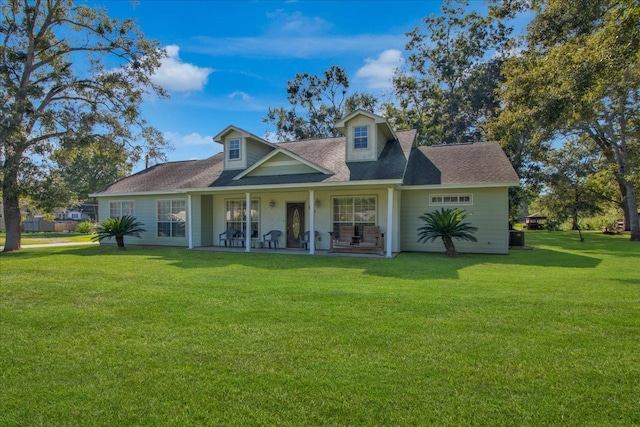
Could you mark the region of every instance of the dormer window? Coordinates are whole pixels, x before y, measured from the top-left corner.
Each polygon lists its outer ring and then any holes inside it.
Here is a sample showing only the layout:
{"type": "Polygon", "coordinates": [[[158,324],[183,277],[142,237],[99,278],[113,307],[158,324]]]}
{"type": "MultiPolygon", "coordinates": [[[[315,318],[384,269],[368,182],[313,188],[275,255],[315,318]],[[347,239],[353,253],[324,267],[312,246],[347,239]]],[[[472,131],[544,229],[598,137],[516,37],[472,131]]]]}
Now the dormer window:
{"type": "Polygon", "coordinates": [[[354,129],[354,149],[368,149],[368,126],[355,126],[354,129]]]}
{"type": "Polygon", "coordinates": [[[240,140],[238,139],[234,139],[229,141],[229,159],[232,160],[239,160],[240,158],[240,140]]]}

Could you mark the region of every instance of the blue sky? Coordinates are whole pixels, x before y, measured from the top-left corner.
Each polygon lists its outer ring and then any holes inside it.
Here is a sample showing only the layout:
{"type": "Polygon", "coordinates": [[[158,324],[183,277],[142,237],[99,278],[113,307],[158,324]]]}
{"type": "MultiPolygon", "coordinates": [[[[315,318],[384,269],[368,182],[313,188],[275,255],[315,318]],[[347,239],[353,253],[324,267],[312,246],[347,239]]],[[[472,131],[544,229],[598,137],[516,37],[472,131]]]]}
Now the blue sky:
{"type": "MultiPolygon", "coordinates": [[[[166,136],[175,149],[167,154],[170,161],[206,158],[220,151],[221,146],[212,142],[212,137],[229,125],[235,125],[261,137],[271,130],[262,120],[269,107],[287,106],[286,85],[298,73],[319,74],[333,65],[344,68],[350,80],[350,90],[372,93],[383,99],[389,93],[391,75],[406,54],[404,47],[408,39],[405,34],[421,24],[423,17],[439,13],[441,1],[336,1],[302,0],[298,1],[252,0],[221,1],[209,0],[142,0],[136,5],[127,0],[99,0],[94,2],[106,8],[111,17],[135,19],[145,35],[159,41],[170,55],[154,77],[172,94],[169,99],[148,99],[143,107],[144,118],[166,136]]],[[[473,6],[486,5],[478,0],[473,6]]]]}

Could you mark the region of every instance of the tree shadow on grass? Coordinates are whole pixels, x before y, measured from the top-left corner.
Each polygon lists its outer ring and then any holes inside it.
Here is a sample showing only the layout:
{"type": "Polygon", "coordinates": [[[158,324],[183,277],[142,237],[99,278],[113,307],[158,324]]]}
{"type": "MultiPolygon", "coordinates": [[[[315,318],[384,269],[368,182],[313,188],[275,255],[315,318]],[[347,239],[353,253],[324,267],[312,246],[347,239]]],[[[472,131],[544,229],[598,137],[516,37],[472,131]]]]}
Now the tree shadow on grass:
{"type": "Polygon", "coordinates": [[[460,254],[457,258],[449,258],[440,253],[404,252],[393,259],[381,258],[339,257],[319,255],[315,256],[290,254],[238,253],[207,251],[190,251],[183,248],[153,247],[131,247],[124,251],[119,251],[110,246],[90,247],[79,247],[73,247],[27,250],[6,255],[15,259],[48,257],[60,255],[88,257],[107,257],[109,263],[116,262],[116,258],[133,256],[141,257],[141,262],[168,261],[175,267],[189,269],[214,269],[237,265],[258,270],[280,271],[282,275],[292,274],[293,270],[314,268],[323,269],[357,269],[368,275],[413,280],[436,279],[458,279],[460,270],[478,265],[497,265],[506,269],[527,266],[539,267],[542,275],[546,267],[594,269],[602,262],[599,258],[572,253],[547,249],[540,249],[511,251],[509,255],[460,254]]]}
{"type": "Polygon", "coordinates": [[[558,232],[538,231],[527,231],[525,234],[527,241],[531,240],[535,241],[536,246],[557,246],[561,242],[562,249],[580,252],[586,255],[604,256],[606,255],[620,257],[632,257],[636,258],[640,257],[640,245],[636,242],[632,242],[628,233],[624,233],[620,235],[605,235],[600,232],[588,231],[583,232],[584,241],[579,241],[579,235],[577,231],[562,231],[558,232]]]}

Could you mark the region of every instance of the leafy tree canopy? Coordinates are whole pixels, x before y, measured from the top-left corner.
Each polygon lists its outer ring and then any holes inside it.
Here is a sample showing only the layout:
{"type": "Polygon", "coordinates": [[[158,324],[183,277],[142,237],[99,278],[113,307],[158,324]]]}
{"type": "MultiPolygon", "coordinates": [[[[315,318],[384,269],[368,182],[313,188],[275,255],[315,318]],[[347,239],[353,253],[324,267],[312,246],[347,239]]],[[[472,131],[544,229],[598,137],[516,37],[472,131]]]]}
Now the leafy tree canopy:
{"type": "Polygon", "coordinates": [[[462,143],[479,141],[485,139],[485,124],[495,115],[499,105],[494,93],[501,80],[501,63],[509,46],[511,29],[492,17],[464,10],[469,4],[464,0],[460,1],[446,0],[441,8],[442,13],[424,18],[424,25],[407,34],[410,39],[405,48],[410,52],[405,69],[400,69],[394,80],[396,102],[385,104],[386,117],[393,117],[398,128],[417,128],[421,144],[462,143]]]}
{"type": "Polygon", "coordinates": [[[637,157],[640,115],[640,6],[636,0],[581,0],[568,2],[559,0],[547,0],[534,2],[535,17],[527,28],[526,43],[520,55],[510,58],[503,69],[506,77],[501,93],[504,108],[496,124],[507,141],[526,132],[531,132],[529,152],[537,152],[543,144],[552,141],[560,135],[574,134],[583,142],[587,137],[611,165],[615,165],[615,176],[624,204],[625,221],[631,232],[631,239],[640,241],[640,227],[634,178],[640,166],[636,161],[637,157]]]}
{"type": "Polygon", "coordinates": [[[129,162],[136,162],[146,155],[161,157],[166,143],[158,131],[148,126],[139,114],[144,92],[153,92],[161,96],[167,95],[163,89],[152,82],[151,78],[165,53],[156,41],[145,38],[131,20],[119,20],[108,17],[103,9],[90,7],[70,0],[8,0],[0,5],[2,20],[0,27],[0,152],[3,163],[2,191],[7,229],[5,251],[20,249],[20,220],[19,199],[33,189],[35,182],[41,178],[36,172],[56,150],[73,150],[92,145],[101,146],[104,151],[117,146],[119,153],[126,155],[129,162]]]}
{"type": "Polygon", "coordinates": [[[357,109],[363,109],[374,113],[378,101],[374,95],[357,92],[348,97],[349,82],[347,75],[343,69],[337,66],[332,66],[320,76],[305,73],[297,74],[293,80],[288,82],[287,88],[288,100],[291,107],[284,107],[270,108],[262,122],[276,126],[275,136],[278,141],[285,141],[312,138],[335,137],[341,133],[333,126],[346,114],[357,109]]]}

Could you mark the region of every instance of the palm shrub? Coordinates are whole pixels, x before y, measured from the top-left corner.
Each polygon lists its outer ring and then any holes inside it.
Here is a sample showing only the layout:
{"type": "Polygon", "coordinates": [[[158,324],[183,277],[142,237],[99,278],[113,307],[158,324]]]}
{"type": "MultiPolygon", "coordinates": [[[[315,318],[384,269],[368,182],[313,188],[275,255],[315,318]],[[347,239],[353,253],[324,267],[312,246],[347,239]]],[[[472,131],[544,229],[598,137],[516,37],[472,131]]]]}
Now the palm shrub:
{"type": "Polygon", "coordinates": [[[108,239],[115,237],[118,249],[123,250],[125,249],[124,240],[124,236],[133,236],[141,238],[140,233],[147,231],[142,228],[143,224],[137,221],[135,217],[128,215],[118,217],[110,217],[97,226],[96,231],[97,234],[92,239],[100,241],[104,239],[108,239]]]}
{"type": "Polygon", "coordinates": [[[418,228],[418,242],[426,243],[441,238],[445,247],[445,252],[447,256],[452,257],[458,256],[452,239],[476,242],[477,240],[473,235],[478,229],[470,224],[461,222],[469,215],[464,210],[456,209],[440,208],[442,209],[422,214],[419,218],[424,221],[425,225],[418,228]]]}

